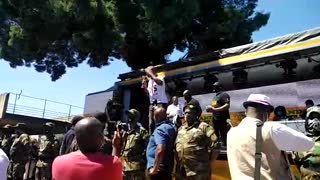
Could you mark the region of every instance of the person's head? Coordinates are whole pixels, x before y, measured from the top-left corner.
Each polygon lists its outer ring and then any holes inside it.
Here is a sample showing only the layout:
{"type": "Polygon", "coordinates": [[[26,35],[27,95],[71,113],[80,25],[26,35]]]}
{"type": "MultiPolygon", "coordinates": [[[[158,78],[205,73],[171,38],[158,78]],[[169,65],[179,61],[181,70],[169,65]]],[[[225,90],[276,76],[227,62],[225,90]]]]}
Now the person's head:
{"type": "Polygon", "coordinates": [[[0,132],[1,130],[4,134],[9,135],[13,134],[14,130],[12,126],[9,124],[4,125],[6,126],[1,127],[0,132]]]}
{"type": "Polygon", "coordinates": [[[53,130],[55,126],[55,124],[51,122],[48,122],[44,124],[44,133],[48,135],[49,134],[53,134],[53,130]]]}
{"type": "Polygon", "coordinates": [[[189,90],[185,90],[183,93],[183,96],[186,101],[189,102],[192,98],[191,92],[189,90]]]}
{"type": "Polygon", "coordinates": [[[277,118],[278,117],[286,117],[286,110],[284,106],[277,106],[274,110],[274,112],[277,118]]]}
{"type": "Polygon", "coordinates": [[[213,92],[217,93],[222,91],[223,89],[222,85],[218,82],[215,82],[213,85],[213,92]]]}
{"type": "Polygon", "coordinates": [[[76,124],[75,129],[75,134],[78,145],[81,152],[86,153],[93,153],[99,151],[104,142],[103,130],[104,128],[103,124],[97,119],[93,117],[86,117],[81,120],[76,124]]]}
{"type": "Polygon", "coordinates": [[[172,102],[174,105],[178,105],[178,97],[177,96],[173,96],[172,98],[172,102]]]}
{"type": "Polygon", "coordinates": [[[74,126],[75,126],[77,122],[78,122],[83,118],[85,117],[81,116],[77,116],[79,115],[75,116],[71,119],[71,125],[74,126]]]}
{"type": "Polygon", "coordinates": [[[165,108],[161,107],[155,107],[154,114],[154,119],[156,123],[162,122],[162,121],[166,120],[167,116],[165,108]]]}
{"type": "Polygon", "coordinates": [[[248,98],[246,102],[243,103],[243,105],[246,109],[246,115],[249,117],[255,118],[259,119],[263,121],[267,121],[269,117],[270,114],[273,110],[274,109],[272,105],[269,97],[265,95],[261,94],[251,94],[248,98]]]}
{"type": "Polygon", "coordinates": [[[126,111],[125,110],[125,114],[126,114],[128,118],[128,122],[133,124],[137,124],[135,123],[139,122],[141,116],[139,111],[135,109],[131,109],[126,111]]]}
{"type": "Polygon", "coordinates": [[[314,106],[307,109],[307,113],[306,117],[305,126],[306,132],[311,136],[319,136],[320,134],[320,107],[316,106],[314,106]]]}
{"type": "Polygon", "coordinates": [[[85,117],[93,117],[97,119],[103,124],[107,123],[108,122],[108,118],[106,114],[107,113],[99,112],[93,112],[95,113],[90,113],[85,115],[85,117]]]}
{"type": "Polygon", "coordinates": [[[189,103],[191,104],[187,104],[184,108],[185,119],[188,125],[190,126],[194,124],[195,122],[199,120],[199,114],[198,109],[195,104],[189,103]]]}
{"type": "Polygon", "coordinates": [[[26,128],[27,128],[25,123],[18,123],[14,126],[14,130],[15,134],[20,135],[26,132],[26,128]]]}
{"type": "Polygon", "coordinates": [[[311,108],[310,107],[314,106],[314,102],[310,99],[309,99],[305,101],[305,104],[307,108],[311,108]]]}

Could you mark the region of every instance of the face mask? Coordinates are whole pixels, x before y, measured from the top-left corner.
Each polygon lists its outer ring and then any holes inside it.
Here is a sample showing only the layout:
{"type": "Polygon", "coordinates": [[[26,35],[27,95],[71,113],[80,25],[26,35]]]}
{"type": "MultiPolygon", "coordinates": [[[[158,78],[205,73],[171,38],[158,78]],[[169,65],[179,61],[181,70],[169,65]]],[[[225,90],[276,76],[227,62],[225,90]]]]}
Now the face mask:
{"type": "Polygon", "coordinates": [[[320,119],[316,118],[312,118],[314,119],[309,119],[308,121],[308,125],[307,127],[309,132],[311,132],[311,134],[316,135],[314,134],[319,134],[320,132],[320,119]]]}

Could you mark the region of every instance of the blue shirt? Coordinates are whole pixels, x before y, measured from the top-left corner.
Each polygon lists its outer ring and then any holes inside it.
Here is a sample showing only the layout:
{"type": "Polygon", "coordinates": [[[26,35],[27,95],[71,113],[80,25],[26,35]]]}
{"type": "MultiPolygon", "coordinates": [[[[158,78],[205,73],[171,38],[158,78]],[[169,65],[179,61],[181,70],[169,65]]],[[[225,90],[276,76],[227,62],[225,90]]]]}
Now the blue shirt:
{"type": "Polygon", "coordinates": [[[174,125],[171,121],[167,120],[161,122],[156,124],[156,128],[150,138],[149,141],[147,148],[146,154],[147,158],[147,169],[149,169],[153,167],[155,162],[155,158],[157,145],[161,144],[165,144],[166,146],[165,152],[162,163],[160,165],[160,171],[164,171],[170,173],[172,172],[174,163],[174,151],[173,153],[174,147],[174,142],[176,137],[177,131],[174,125]]]}

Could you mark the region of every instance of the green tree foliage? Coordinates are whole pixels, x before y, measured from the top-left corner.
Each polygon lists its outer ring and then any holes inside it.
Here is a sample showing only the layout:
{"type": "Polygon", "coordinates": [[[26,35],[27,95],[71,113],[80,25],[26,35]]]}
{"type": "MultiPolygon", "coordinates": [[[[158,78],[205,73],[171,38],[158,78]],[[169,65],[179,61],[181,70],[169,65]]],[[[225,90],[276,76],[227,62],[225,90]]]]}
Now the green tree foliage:
{"type": "Polygon", "coordinates": [[[269,14],[254,11],[258,0],[133,0],[33,0],[0,0],[0,57],[9,62],[10,66],[14,68],[18,66],[32,66],[39,72],[46,72],[50,74],[53,80],[57,80],[66,72],[66,68],[76,67],[85,60],[92,67],[101,67],[108,64],[110,60],[122,58],[133,70],[145,67],[151,63],[156,64],[166,63],[166,58],[175,48],[182,51],[188,49],[188,56],[193,56],[219,49],[243,44],[251,42],[252,33],[268,23],[269,14]]]}

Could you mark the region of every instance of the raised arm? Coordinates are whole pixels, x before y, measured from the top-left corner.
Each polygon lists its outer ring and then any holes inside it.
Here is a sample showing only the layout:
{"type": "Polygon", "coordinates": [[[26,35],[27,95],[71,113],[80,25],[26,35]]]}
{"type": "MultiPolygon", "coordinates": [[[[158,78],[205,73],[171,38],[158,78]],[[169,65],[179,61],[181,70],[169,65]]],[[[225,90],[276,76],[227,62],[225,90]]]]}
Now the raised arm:
{"type": "Polygon", "coordinates": [[[153,71],[155,67],[159,67],[157,66],[150,66],[145,69],[146,74],[150,76],[156,83],[157,85],[162,86],[163,84],[163,80],[162,80],[155,75],[154,71],[153,71]]]}
{"type": "Polygon", "coordinates": [[[279,150],[288,151],[307,151],[311,149],[314,145],[314,141],[313,140],[302,133],[295,130],[285,125],[278,123],[274,123],[272,127],[272,134],[271,136],[273,141],[279,150]]]}

